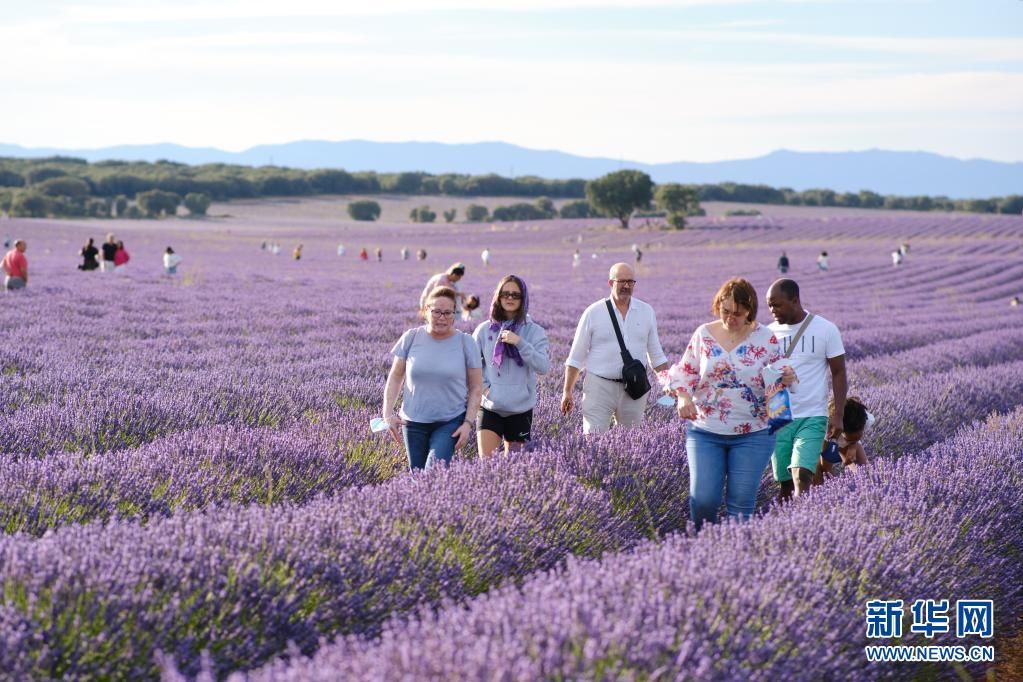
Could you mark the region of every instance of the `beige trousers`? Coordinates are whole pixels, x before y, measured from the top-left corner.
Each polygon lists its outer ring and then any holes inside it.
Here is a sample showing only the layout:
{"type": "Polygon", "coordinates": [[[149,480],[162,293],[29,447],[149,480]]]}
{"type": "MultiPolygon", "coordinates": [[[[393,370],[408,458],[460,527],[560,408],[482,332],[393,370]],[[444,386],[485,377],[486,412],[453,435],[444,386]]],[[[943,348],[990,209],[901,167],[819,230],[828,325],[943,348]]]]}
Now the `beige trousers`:
{"type": "Polygon", "coordinates": [[[636,401],[630,398],[626,392],[624,383],[612,381],[587,372],[583,380],[583,392],[582,409],[584,434],[607,432],[613,424],[628,426],[639,424],[642,420],[649,393],[636,401]]]}

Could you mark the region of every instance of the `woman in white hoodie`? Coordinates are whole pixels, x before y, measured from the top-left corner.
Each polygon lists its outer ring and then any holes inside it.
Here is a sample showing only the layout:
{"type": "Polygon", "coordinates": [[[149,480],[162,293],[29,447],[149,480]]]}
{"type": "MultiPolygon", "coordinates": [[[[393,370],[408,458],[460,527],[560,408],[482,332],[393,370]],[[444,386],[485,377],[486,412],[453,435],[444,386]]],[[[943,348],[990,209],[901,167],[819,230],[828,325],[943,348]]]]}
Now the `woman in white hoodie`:
{"type": "Polygon", "coordinates": [[[478,447],[480,456],[489,455],[504,442],[504,452],[521,449],[531,437],[532,418],[537,396],[537,374],[547,374],[550,368],[549,345],[544,329],[528,317],[528,290],[524,281],[514,274],[502,278],[495,291],[490,312],[490,319],[480,324],[473,334],[483,359],[483,395],[481,408],[477,417],[478,447]]]}

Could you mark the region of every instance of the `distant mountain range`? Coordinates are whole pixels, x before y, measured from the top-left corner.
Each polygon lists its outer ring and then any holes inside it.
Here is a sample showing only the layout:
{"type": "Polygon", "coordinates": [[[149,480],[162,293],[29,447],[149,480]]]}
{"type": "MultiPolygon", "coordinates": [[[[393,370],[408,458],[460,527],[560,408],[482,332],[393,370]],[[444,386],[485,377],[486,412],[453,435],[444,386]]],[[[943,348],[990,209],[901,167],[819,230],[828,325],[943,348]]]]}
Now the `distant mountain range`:
{"type": "Polygon", "coordinates": [[[1023,164],[980,160],[960,160],[931,153],[876,150],[845,152],[799,152],[780,150],[757,158],[716,162],[679,162],[652,164],[605,158],[586,157],[550,150],[535,150],[499,142],[452,144],[421,142],[394,142],[346,141],[302,141],[273,145],[261,145],[239,152],[166,144],[117,146],[95,149],[28,148],[0,143],[0,157],[72,156],[92,161],[116,159],[154,161],[163,159],[191,164],[225,163],[255,166],[272,165],[306,169],[319,168],[343,168],[350,171],[371,170],[379,172],[420,171],[432,173],[498,174],[508,176],[534,175],[546,178],[594,178],[618,169],[633,168],[647,172],[656,182],[709,183],[732,182],[798,189],[825,188],[843,192],[867,189],[882,194],[947,196],[953,198],[984,198],[1023,193],[1023,164]]]}

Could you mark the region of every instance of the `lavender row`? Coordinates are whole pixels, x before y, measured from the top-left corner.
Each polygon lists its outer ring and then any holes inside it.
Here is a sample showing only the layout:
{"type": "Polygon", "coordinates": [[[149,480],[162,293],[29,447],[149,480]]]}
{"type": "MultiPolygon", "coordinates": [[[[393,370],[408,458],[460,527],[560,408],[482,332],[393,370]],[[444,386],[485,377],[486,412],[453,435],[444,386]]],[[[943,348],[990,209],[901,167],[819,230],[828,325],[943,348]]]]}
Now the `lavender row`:
{"type": "Polygon", "coordinates": [[[308,654],[325,635],[350,632],[373,633],[387,616],[446,598],[461,599],[540,570],[550,569],[571,554],[593,557],[634,544],[640,535],[622,515],[614,515],[608,494],[581,485],[571,473],[554,469],[539,457],[514,464],[496,460],[404,477],[385,485],[349,491],[301,505],[212,508],[206,514],[180,514],[145,525],[122,522],[67,527],[37,539],[21,536],[0,537],[0,642],[0,669],[16,677],[37,678],[63,677],[136,679],[155,675],[154,651],[166,651],[196,671],[201,650],[210,649],[223,669],[248,666],[282,653],[290,642],[308,654]]]}
{"type": "MultiPolygon", "coordinates": [[[[279,431],[241,427],[208,427],[164,438],[150,445],[97,457],[61,454],[41,458],[0,458],[0,529],[37,535],[63,525],[116,518],[147,519],[224,503],[301,503],[317,495],[388,480],[403,468],[403,459],[389,440],[366,433],[367,410],[348,410],[329,426],[302,424],[279,431]]],[[[561,460],[585,485],[609,491],[618,510],[651,536],[684,527],[688,473],[684,468],[683,431],[674,411],[651,406],[646,429],[617,431],[601,439],[582,439],[571,420],[560,416],[556,402],[545,396],[536,409],[537,440],[533,448],[561,460]]],[[[879,419],[864,441],[871,454],[915,452],[954,432],[961,424],[995,411],[1012,409],[1023,401],[1023,361],[984,367],[967,367],[923,374],[913,372],[913,355],[903,359],[912,378],[876,385],[852,383],[853,390],[879,419]]],[[[899,376],[899,356],[886,365],[894,376],[899,376]]],[[[767,484],[761,498],[772,497],[767,484]]]]}
{"type": "Polygon", "coordinates": [[[1006,333],[1003,323],[996,328],[959,338],[938,337],[934,342],[903,351],[852,361],[847,364],[851,384],[859,386],[898,382],[908,378],[959,367],[971,367],[980,368],[1013,360],[1023,358],[1023,339],[1017,334],[1006,333]]]}
{"type": "MultiPolygon", "coordinates": [[[[61,379],[67,374],[59,371],[42,372],[8,383],[8,404],[20,406],[0,416],[0,452],[37,456],[60,452],[107,452],[131,448],[177,432],[218,424],[280,427],[311,417],[335,421],[352,408],[369,408],[378,402],[384,363],[379,345],[366,344],[361,352],[352,353],[342,361],[313,363],[297,370],[262,368],[245,378],[195,372],[167,380],[149,378],[139,382],[115,375],[110,380],[76,383],[61,379]]],[[[849,355],[869,351],[873,357],[859,359],[856,366],[869,376],[874,365],[881,367],[882,376],[893,377],[900,359],[885,358],[885,353],[935,340],[943,326],[900,335],[887,330],[849,333],[849,355]]],[[[1003,349],[997,348],[997,331],[982,331],[966,337],[946,351],[952,356],[937,365],[984,363],[999,357],[1007,359],[1021,356],[1010,338],[1003,349]],[[956,362],[957,348],[963,348],[962,363],[956,362]]],[[[666,323],[662,334],[670,353],[681,348],[682,326],[666,323]]],[[[540,391],[552,395],[559,393],[560,373],[555,372],[540,381],[540,391]]],[[[922,355],[907,361],[908,371],[928,369],[922,355]]],[[[554,344],[555,360],[567,351],[567,339],[554,344]]]]}
{"type": "MultiPolygon", "coordinates": [[[[252,673],[232,675],[230,681],[279,682],[349,679],[663,679],[722,680],[917,679],[919,675],[956,676],[954,669],[922,664],[870,664],[863,647],[894,641],[866,639],[865,602],[870,599],[950,599],[993,599],[996,633],[1017,627],[1023,608],[1023,563],[1019,559],[1023,528],[1016,520],[1023,511],[1023,416],[1022,412],[973,427],[919,455],[877,465],[834,482],[811,496],[746,525],[728,524],[710,528],[696,538],[677,536],[594,562],[570,561],[567,568],[530,579],[521,588],[505,587],[462,605],[422,614],[419,619],[391,621],[377,640],[349,637],[322,648],[312,659],[280,660],[252,673]]],[[[979,637],[961,640],[939,632],[933,640],[907,630],[898,644],[983,644],[979,637]]],[[[164,679],[181,680],[169,660],[164,679]]]]}
{"type": "Polygon", "coordinates": [[[36,459],[0,458],[0,530],[38,535],[64,525],[116,519],[146,520],[223,503],[246,504],[302,503],[319,495],[386,481],[405,466],[391,442],[367,435],[366,440],[352,441],[347,434],[356,434],[366,421],[357,417],[317,430],[307,427],[275,430],[233,426],[207,427],[175,434],[142,447],[94,457],[77,454],[55,454],[36,459]]]}

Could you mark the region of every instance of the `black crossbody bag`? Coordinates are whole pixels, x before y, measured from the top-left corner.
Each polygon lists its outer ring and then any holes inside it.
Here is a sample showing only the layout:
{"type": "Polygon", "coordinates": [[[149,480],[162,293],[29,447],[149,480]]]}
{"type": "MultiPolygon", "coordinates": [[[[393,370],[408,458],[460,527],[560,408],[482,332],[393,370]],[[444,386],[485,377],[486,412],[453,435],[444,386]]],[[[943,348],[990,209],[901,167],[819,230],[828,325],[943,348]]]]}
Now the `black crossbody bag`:
{"type": "Polygon", "coordinates": [[[646,395],[651,388],[645,365],[641,360],[634,359],[626,347],[622,333],[612,306],[610,297],[606,303],[621,351],[621,356],[623,361],[622,378],[625,385],[625,391],[632,399],[637,400],[646,395]]]}

